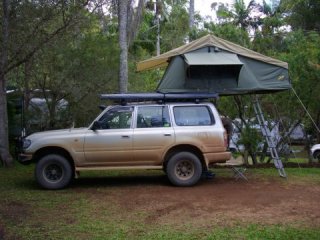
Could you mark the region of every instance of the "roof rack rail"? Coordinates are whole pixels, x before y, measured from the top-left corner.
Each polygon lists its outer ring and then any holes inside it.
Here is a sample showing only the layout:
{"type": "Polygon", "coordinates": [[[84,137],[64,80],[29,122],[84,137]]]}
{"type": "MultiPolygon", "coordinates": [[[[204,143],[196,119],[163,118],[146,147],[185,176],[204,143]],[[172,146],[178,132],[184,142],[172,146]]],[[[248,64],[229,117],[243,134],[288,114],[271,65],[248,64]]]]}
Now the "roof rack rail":
{"type": "Polygon", "coordinates": [[[100,97],[103,100],[111,100],[116,102],[120,102],[123,106],[124,105],[129,102],[157,101],[158,103],[182,101],[199,103],[201,101],[214,98],[214,99],[218,98],[218,94],[216,93],[203,93],[199,92],[191,93],[193,92],[170,93],[166,93],[156,92],[154,93],[129,93],[107,94],[101,94],[100,97]]]}

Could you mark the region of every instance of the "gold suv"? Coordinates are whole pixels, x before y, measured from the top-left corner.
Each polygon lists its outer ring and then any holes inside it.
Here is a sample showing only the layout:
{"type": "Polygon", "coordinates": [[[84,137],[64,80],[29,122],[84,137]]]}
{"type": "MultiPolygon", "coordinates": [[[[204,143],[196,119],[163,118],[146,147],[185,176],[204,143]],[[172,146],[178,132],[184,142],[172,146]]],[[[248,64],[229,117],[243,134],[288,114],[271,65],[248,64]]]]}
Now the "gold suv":
{"type": "Polygon", "coordinates": [[[209,163],[224,162],[230,158],[230,154],[227,150],[227,136],[215,106],[209,102],[194,103],[190,102],[171,102],[169,103],[134,103],[123,105],[109,106],[97,117],[89,127],[85,128],[50,131],[35,133],[23,139],[23,151],[19,157],[20,163],[36,162],[35,175],[37,182],[43,187],[49,189],[58,189],[66,187],[79,172],[89,170],[134,169],[164,169],[171,183],[177,186],[190,186],[196,184],[199,180],[203,171],[207,170],[209,163]]]}

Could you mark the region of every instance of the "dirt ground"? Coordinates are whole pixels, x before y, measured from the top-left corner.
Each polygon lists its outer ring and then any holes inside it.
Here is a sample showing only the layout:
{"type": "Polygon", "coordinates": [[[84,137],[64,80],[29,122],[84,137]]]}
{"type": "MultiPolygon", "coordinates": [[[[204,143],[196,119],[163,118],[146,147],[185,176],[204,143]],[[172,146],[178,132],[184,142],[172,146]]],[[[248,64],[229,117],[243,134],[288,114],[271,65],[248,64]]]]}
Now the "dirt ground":
{"type": "Polygon", "coordinates": [[[29,188],[40,196],[44,193],[48,195],[44,199],[53,199],[55,207],[49,209],[40,207],[35,214],[30,203],[18,200],[6,202],[0,206],[0,239],[7,239],[4,237],[9,235],[9,239],[17,239],[14,232],[9,233],[4,222],[12,222],[28,230],[29,228],[44,231],[41,235],[52,228],[47,226],[46,222],[48,218],[52,221],[61,221],[65,224],[77,225],[78,219],[73,213],[75,209],[69,206],[74,206],[79,203],[79,197],[84,200],[86,208],[84,219],[95,221],[96,216],[101,219],[107,218],[118,224],[122,222],[132,225],[128,227],[139,234],[144,230],[136,228],[136,224],[147,227],[160,229],[167,226],[182,231],[187,231],[186,226],[192,229],[206,229],[211,230],[215,227],[227,228],[237,226],[247,226],[248,224],[269,225],[279,224],[297,228],[304,227],[316,229],[320,229],[320,185],[318,180],[299,178],[290,178],[286,180],[281,177],[255,174],[249,168],[246,175],[250,181],[235,180],[230,169],[222,169],[222,175],[218,173],[214,179],[202,179],[196,186],[184,188],[172,186],[167,178],[162,172],[144,171],[115,176],[94,175],[85,175],[74,181],[68,189],[61,191],[41,191],[31,178],[25,188],[29,188]],[[59,196],[69,199],[68,203],[59,200],[59,196]]]}
{"type": "Polygon", "coordinates": [[[280,178],[268,177],[253,179],[249,177],[249,181],[237,180],[231,177],[217,177],[213,179],[203,180],[193,188],[172,187],[164,175],[158,176],[127,176],[111,177],[100,179],[80,179],[73,185],[74,191],[86,192],[91,191],[91,200],[99,202],[103,201],[112,202],[120,207],[124,219],[134,215],[138,212],[142,213],[146,223],[153,224],[183,226],[190,224],[194,226],[203,227],[215,225],[220,226],[225,226],[242,223],[277,224],[288,224],[296,226],[320,227],[320,186],[315,184],[297,182],[280,178]],[[110,190],[107,195],[101,188],[87,188],[83,185],[89,186],[93,184],[106,187],[110,190]]]}

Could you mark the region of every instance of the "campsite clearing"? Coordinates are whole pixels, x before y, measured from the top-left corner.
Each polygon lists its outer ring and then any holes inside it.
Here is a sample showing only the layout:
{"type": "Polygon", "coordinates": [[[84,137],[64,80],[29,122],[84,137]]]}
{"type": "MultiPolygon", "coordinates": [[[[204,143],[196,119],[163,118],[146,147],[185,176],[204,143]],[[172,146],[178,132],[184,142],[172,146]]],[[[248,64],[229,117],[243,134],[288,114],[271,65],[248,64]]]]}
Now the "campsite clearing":
{"type": "Polygon", "coordinates": [[[320,168],[290,168],[286,169],[289,176],[288,180],[279,178],[275,169],[247,169],[247,175],[249,182],[235,180],[232,176],[230,169],[215,169],[216,177],[210,180],[203,180],[196,186],[189,188],[172,187],[162,171],[114,171],[98,173],[85,173],[67,189],[59,191],[47,191],[39,189],[32,178],[33,172],[33,165],[28,167],[18,166],[12,169],[0,169],[0,189],[2,202],[0,206],[0,239],[100,239],[180,239],[227,239],[251,239],[255,238],[272,239],[276,237],[280,239],[317,239],[320,233],[320,212],[319,208],[320,194],[320,168]]]}

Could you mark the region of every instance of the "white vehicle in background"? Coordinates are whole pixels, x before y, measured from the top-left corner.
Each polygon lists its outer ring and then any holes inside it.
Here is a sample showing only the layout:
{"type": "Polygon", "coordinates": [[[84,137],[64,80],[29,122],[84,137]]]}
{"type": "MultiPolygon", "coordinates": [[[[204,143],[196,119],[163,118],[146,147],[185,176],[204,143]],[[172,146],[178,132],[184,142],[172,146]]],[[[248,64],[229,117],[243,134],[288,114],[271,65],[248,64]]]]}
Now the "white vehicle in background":
{"type": "MultiPolygon", "coordinates": [[[[244,145],[239,143],[239,141],[241,138],[241,134],[240,130],[238,126],[242,126],[241,120],[239,119],[235,119],[233,124],[232,122],[233,128],[233,129],[229,142],[229,148],[231,152],[244,152],[245,148],[245,146],[244,145]]],[[[270,133],[273,140],[276,144],[281,140],[281,137],[279,131],[279,125],[274,122],[270,122],[272,123],[266,123],[270,126],[271,131],[270,133]]],[[[260,133],[261,133],[261,142],[258,143],[258,151],[261,152],[263,151],[265,140],[264,141],[264,136],[262,135],[261,126],[258,124],[254,124],[253,121],[250,125],[249,124],[250,128],[258,130],[256,131],[260,133]]]]}
{"type": "Polygon", "coordinates": [[[320,163],[320,144],[316,144],[312,146],[310,150],[311,152],[311,154],[314,159],[319,161],[320,163]]]}

